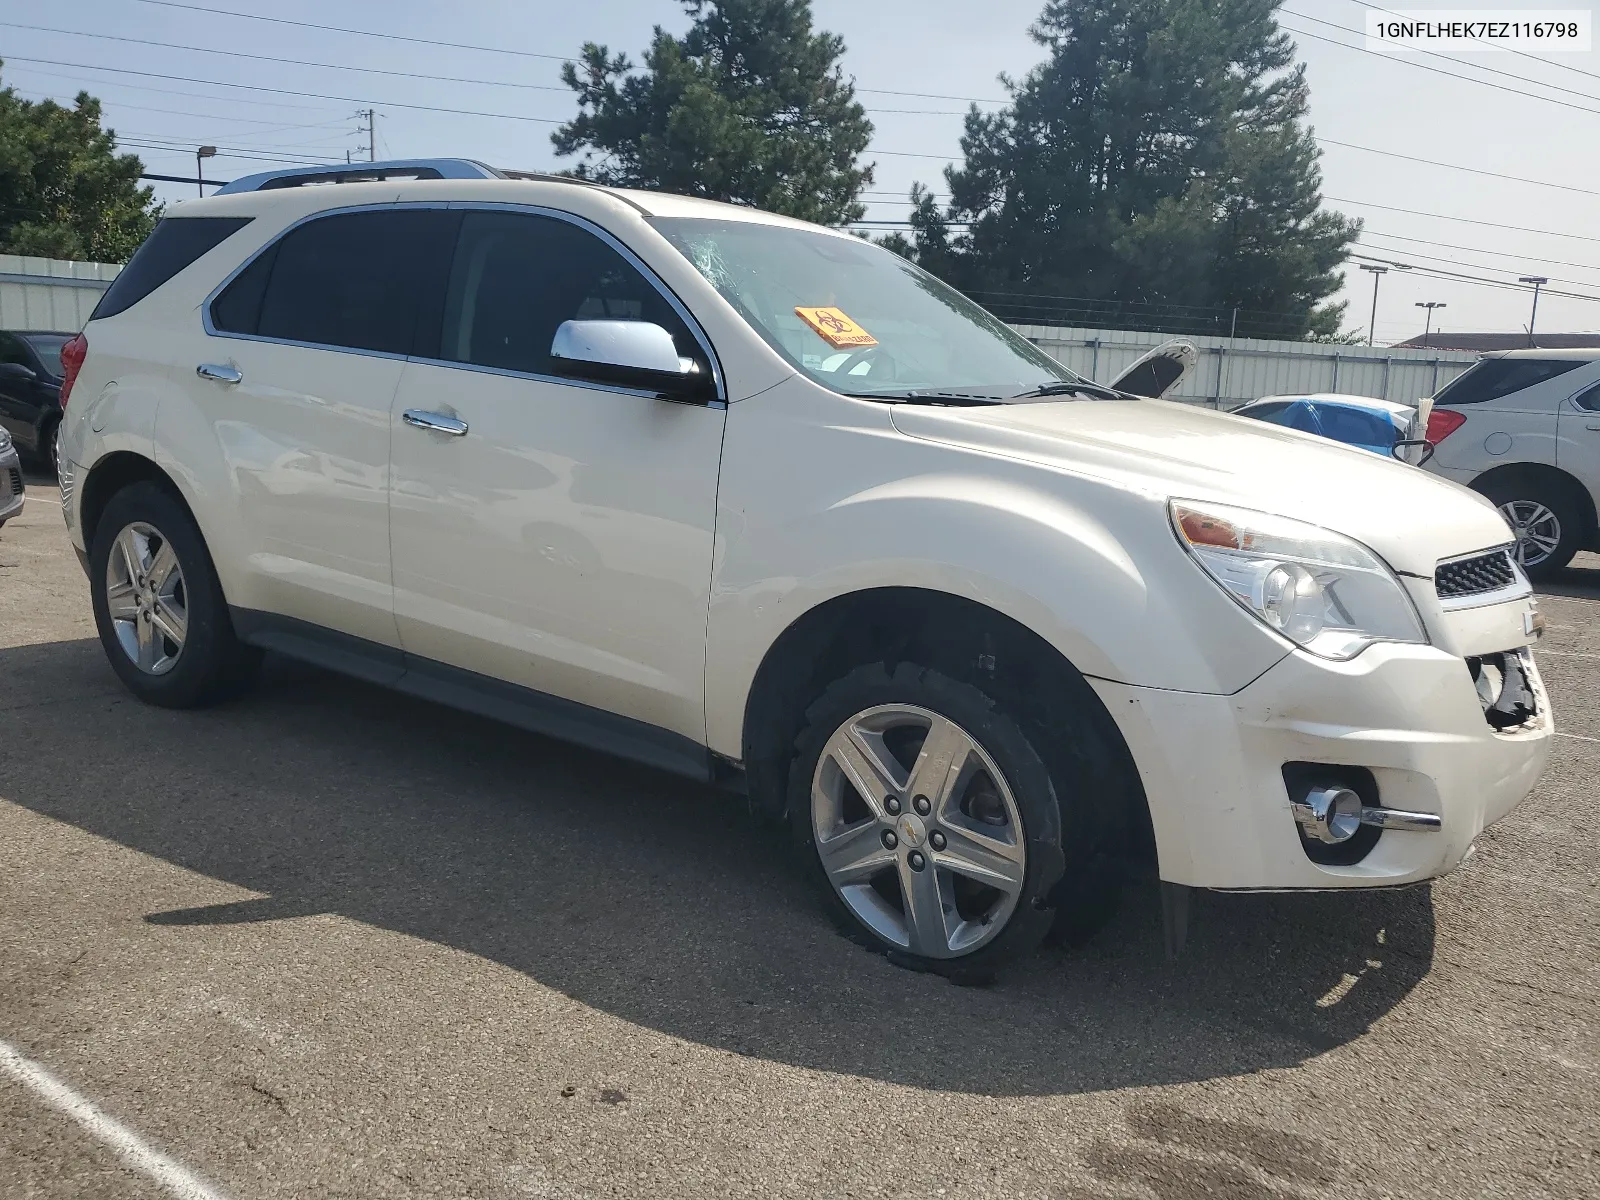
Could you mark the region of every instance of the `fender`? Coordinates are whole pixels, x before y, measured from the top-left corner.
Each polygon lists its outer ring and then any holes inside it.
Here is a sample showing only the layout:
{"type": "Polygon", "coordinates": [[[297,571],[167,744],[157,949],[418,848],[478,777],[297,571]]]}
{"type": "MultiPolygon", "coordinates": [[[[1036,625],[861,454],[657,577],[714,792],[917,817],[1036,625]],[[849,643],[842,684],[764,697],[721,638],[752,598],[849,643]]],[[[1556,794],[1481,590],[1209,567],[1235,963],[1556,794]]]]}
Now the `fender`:
{"type": "Polygon", "coordinates": [[[1231,694],[1285,656],[1288,646],[1246,615],[1191,562],[1172,534],[1161,498],[1015,459],[903,436],[893,429],[888,405],[840,397],[797,377],[765,394],[730,406],[719,495],[718,538],[709,611],[706,682],[709,745],[721,755],[740,756],[746,699],[763,658],[785,629],[817,605],[849,593],[878,587],[912,587],[948,593],[988,606],[1035,631],[1085,675],[1126,683],[1211,694],[1231,694]],[[756,450],[774,444],[787,448],[780,460],[756,450]]]}

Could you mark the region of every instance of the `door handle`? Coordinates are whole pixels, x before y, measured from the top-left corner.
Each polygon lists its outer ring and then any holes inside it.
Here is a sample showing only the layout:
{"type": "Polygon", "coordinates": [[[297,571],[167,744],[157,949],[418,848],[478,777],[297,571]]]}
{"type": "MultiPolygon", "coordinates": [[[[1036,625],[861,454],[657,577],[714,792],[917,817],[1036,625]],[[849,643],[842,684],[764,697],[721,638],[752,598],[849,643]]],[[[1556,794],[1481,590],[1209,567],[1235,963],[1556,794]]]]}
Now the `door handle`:
{"type": "Polygon", "coordinates": [[[201,363],[196,368],[196,374],[202,378],[226,384],[237,384],[243,380],[242,372],[230,365],[223,364],[201,363]]]}
{"type": "Polygon", "coordinates": [[[1585,429],[1592,431],[1600,431],[1600,424],[1587,424],[1585,429]]]}
{"type": "Polygon", "coordinates": [[[402,418],[405,424],[415,427],[444,433],[453,436],[464,436],[468,431],[468,424],[460,419],[440,413],[423,410],[410,409],[404,411],[402,418]]]}

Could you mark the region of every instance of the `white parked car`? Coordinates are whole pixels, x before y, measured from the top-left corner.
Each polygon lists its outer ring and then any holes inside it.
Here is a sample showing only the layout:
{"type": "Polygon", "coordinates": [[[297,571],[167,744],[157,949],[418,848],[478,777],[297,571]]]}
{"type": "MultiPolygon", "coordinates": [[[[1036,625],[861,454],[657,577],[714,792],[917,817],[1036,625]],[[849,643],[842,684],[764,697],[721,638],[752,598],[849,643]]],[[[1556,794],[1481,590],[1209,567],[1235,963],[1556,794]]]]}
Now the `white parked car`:
{"type": "Polygon", "coordinates": [[[978,977],[1038,942],[1054,923],[1089,926],[1130,861],[1152,859],[1178,914],[1185,888],[1332,889],[1411,884],[1449,871],[1534,786],[1547,758],[1553,718],[1530,652],[1540,621],[1494,506],[1411,467],[1268,425],[1126,394],[1078,379],[980,308],[902,259],[850,236],[745,208],[442,161],[256,177],[171,209],[73,344],[61,453],[66,522],[89,574],[96,621],[112,667],[141,699],[178,708],[218,699],[247,681],[263,648],[747,792],[758,811],[782,818],[829,908],[858,938],[913,965],[978,977]]]}
{"type": "Polygon", "coordinates": [[[1533,578],[1548,578],[1560,571],[1580,549],[1600,549],[1600,525],[1595,518],[1600,500],[1600,349],[1530,349],[1489,354],[1438,392],[1428,424],[1428,439],[1437,450],[1427,469],[1472,487],[1494,501],[1516,534],[1518,559],[1533,578]]]}

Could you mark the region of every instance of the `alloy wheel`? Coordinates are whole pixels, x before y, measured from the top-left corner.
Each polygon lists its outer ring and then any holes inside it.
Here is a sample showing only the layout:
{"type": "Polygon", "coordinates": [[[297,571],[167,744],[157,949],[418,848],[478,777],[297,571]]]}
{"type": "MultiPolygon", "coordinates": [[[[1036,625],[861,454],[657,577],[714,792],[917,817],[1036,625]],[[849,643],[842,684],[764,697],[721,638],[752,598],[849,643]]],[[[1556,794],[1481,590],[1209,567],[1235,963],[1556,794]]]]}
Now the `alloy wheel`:
{"type": "Polygon", "coordinates": [[[825,744],[812,778],[812,831],[821,864],[837,894],[854,915],[886,942],[924,958],[949,959],[969,955],[997,937],[1016,908],[1026,875],[1026,850],[1021,815],[1009,784],[989,754],[959,725],[928,709],[907,705],[884,705],[863,710],[842,723],[825,744]]]}
{"type": "Polygon", "coordinates": [[[134,521],[117,534],[106,565],[106,596],[108,612],[120,647],[142,672],[161,676],[173,669],[182,653],[188,630],[188,603],[183,572],[168,538],[148,523],[134,521]]]}
{"type": "Polygon", "coordinates": [[[1525,568],[1538,566],[1553,555],[1560,544],[1562,533],[1561,523],[1555,512],[1541,502],[1530,500],[1511,500],[1499,505],[1499,510],[1511,526],[1516,538],[1515,555],[1519,563],[1525,568]]]}

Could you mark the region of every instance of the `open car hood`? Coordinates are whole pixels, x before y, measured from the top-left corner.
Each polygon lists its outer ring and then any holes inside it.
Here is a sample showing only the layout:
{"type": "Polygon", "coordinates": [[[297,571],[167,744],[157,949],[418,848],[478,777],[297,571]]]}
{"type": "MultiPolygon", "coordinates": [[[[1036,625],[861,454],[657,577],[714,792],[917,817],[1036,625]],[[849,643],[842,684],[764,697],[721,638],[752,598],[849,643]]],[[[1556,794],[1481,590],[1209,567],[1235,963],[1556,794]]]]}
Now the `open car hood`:
{"type": "Polygon", "coordinates": [[[1193,369],[1199,360],[1199,351],[1193,343],[1181,339],[1167,342],[1144,354],[1112,381],[1109,386],[1134,395],[1155,399],[1167,396],[1193,369]]]}

